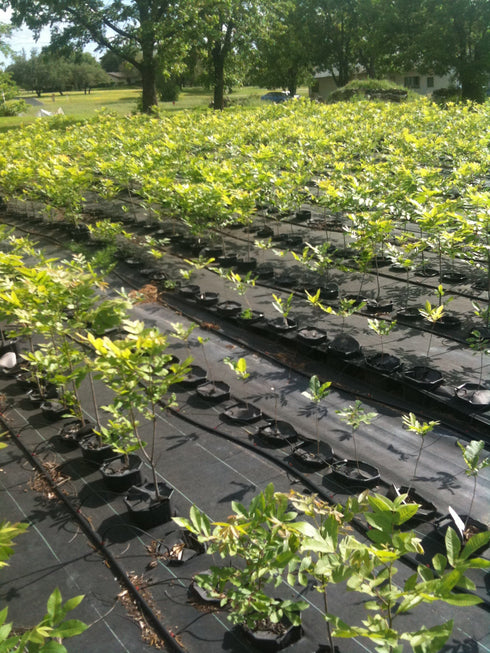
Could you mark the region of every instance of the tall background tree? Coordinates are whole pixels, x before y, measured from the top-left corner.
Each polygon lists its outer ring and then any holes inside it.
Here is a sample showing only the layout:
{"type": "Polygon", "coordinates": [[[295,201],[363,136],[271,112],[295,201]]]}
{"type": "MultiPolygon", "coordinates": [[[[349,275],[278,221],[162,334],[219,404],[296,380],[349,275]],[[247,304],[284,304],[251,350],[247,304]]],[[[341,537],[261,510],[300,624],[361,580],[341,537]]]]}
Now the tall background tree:
{"type": "Polygon", "coordinates": [[[275,14],[269,28],[258,35],[255,45],[253,70],[250,75],[253,82],[269,88],[280,87],[288,89],[291,95],[296,94],[297,87],[308,80],[313,70],[311,37],[307,22],[307,6],[305,0],[290,0],[277,6],[275,14]]]}
{"type": "Polygon", "coordinates": [[[12,11],[12,24],[16,26],[25,25],[37,32],[44,26],[51,26],[51,45],[57,49],[70,45],[81,51],[88,42],[93,41],[101,47],[115,53],[140,71],[142,80],[142,110],[147,112],[157,104],[156,79],[161,66],[171,69],[174,62],[178,61],[187,47],[186,30],[195,12],[195,3],[191,0],[132,0],[125,2],[118,0],[61,0],[0,0],[0,9],[10,7],[12,11]]]}
{"type": "Polygon", "coordinates": [[[263,1],[259,0],[201,0],[199,15],[195,33],[199,40],[204,59],[209,71],[210,81],[213,88],[213,105],[215,109],[222,109],[224,105],[225,79],[250,53],[254,43],[261,30],[266,29],[272,17],[272,9],[278,0],[263,1]]]}
{"type": "Polygon", "coordinates": [[[481,102],[485,100],[485,89],[490,77],[490,0],[418,0],[420,4],[421,23],[424,27],[419,36],[416,65],[426,70],[432,70],[437,74],[454,73],[460,85],[463,99],[481,102]]]}

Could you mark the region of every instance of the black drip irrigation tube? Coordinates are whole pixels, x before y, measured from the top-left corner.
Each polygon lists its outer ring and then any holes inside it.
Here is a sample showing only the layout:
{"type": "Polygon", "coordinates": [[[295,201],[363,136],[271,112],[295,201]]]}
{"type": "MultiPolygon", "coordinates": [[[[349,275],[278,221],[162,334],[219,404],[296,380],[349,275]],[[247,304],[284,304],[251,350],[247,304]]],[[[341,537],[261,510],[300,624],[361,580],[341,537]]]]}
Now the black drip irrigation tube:
{"type": "Polygon", "coordinates": [[[1,412],[0,421],[24,456],[49,484],[58,500],[62,501],[73,519],[77,522],[85,535],[93,545],[95,549],[104,559],[121,584],[125,587],[151,626],[172,653],[184,653],[185,649],[178,644],[176,640],[161,622],[151,607],[138,590],[119,563],[105,545],[102,539],[92,528],[89,522],[78,509],[76,509],[68,499],[59,489],[36,456],[34,456],[21,440],[20,434],[14,432],[1,412]]]}

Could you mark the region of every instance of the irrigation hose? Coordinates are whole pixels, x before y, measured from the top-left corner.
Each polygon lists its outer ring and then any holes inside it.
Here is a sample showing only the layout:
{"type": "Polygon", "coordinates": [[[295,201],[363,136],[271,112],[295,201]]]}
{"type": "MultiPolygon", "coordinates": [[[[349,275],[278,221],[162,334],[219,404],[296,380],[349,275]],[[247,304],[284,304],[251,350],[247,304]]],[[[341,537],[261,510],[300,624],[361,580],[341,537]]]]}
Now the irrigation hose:
{"type": "Polygon", "coordinates": [[[117,560],[107,548],[101,538],[92,528],[88,520],[76,509],[53,481],[41,463],[29,450],[23,443],[19,434],[15,433],[2,414],[0,414],[0,421],[3,427],[9,434],[23,454],[37,471],[48,483],[58,499],[64,504],[72,517],[78,524],[95,549],[103,558],[119,581],[126,589],[154,630],[165,643],[171,653],[184,653],[185,649],[181,647],[171,633],[161,622],[148,603],[140,593],[117,560]]]}

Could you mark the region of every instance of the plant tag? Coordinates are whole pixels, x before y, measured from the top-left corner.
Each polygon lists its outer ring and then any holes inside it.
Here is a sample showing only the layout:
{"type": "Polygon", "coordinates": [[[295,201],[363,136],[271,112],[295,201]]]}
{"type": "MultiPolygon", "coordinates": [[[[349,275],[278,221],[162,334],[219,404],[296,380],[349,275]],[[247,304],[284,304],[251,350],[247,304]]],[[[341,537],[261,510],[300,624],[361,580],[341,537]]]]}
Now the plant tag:
{"type": "Polygon", "coordinates": [[[465,526],[463,521],[453,508],[450,505],[448,508],[449,513],[451,516],[456,526],[460,532],[461,537],[463,538],[465,529],[465,526]]]}

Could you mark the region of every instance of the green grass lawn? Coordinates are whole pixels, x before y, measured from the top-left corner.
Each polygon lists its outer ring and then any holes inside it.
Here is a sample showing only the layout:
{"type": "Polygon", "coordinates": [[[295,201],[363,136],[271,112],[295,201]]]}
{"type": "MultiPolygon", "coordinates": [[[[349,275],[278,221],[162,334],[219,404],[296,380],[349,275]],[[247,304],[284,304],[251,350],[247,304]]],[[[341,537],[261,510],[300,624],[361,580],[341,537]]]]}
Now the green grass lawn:
{"type": "MultiPolygon", "coordinates": [[[[27,94],[23,97],[31,97],[42,102],[42,106],[30,106],[24,115],[13,117],[0,117],[0,133],[34,121],[40,109],[56,113],[60,107],[66,115],[75,120],[83,120],[91,117],[98,111],[105,109],[112,113],[127,114],[136,111],[136,104],[141,94],[141,88],[118,88],[116,89],[95,89],[89,95],[82,92],[68,92],[62,96],[58,94],[53,95],[49,93],[38,98],[33,94],[27,94]]],[[[183,89],[176,103],[168,102],[160,102],[160,108],[166,111],[176,111],[191,109],[207,108],[212,98],[212,91],[194,87],[183,89]]],[[[269,90],[257,87],[245,87],[236,90],[229,96],[232,100],[245,101],[251,104],[260,103],[260,96],[269,90]]],[[[297,91],[301,95],[307,95],[309,90],[305,87],[297,91]]]]}

